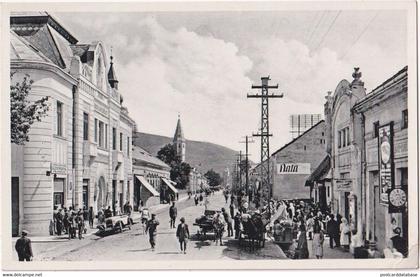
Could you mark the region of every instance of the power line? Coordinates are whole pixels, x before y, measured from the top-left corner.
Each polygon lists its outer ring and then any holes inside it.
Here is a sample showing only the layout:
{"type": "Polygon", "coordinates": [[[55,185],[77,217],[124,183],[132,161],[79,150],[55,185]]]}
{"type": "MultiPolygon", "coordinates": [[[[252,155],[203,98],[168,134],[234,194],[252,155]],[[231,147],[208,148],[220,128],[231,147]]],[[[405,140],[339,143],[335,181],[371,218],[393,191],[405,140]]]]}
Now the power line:
{"type": "Polygon", "coordinates": [[[344,55],[341,56],[340,59],[343,59],[350,51],[353,47],[359,40],[367,30],[370,26],[371,24],[376,18],[379,14],[379,11],[377,11],[374,16],[370,19],[368,23],[362,31],[363,32],[360,32],[357,38],[352,44],[351,46],[347,48],[347,50],[344,55]]]}
{"type": "Polygon", "coordinates": [[[334,18],[327,31],[322,38],[320,42],[317,46],[313,52],[317,51],[318,49],[322,44],[327,36],[334,25],[334,24],[341,13],[341,9],[336,15],[334,18]]]}
{"type": "Polygon", "coordinates": [[[322,12],[321,16],[312,32],[309,38],[306,42],[308,45],[309,47],[309,42],[310,42],[315,32],[318,28],[326,13],[328,13],[328,11],[323,11],[323,14],[322,12]]]}

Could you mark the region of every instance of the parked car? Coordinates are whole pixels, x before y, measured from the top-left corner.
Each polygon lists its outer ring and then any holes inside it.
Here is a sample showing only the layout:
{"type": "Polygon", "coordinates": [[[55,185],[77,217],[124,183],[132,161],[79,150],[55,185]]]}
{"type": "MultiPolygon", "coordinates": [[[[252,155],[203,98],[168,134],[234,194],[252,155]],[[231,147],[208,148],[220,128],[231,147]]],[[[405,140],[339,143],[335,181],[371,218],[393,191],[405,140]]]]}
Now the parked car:
{"type": "Polygon", "coordinates": [[[123,232],[124,229],[127,228],[131,229],[131,224],[130,224],[128,215],[124,214],[123,215],[119,215],[106,218],[104,223],[97,226],[97,228],[103,232],[123,232]]]}

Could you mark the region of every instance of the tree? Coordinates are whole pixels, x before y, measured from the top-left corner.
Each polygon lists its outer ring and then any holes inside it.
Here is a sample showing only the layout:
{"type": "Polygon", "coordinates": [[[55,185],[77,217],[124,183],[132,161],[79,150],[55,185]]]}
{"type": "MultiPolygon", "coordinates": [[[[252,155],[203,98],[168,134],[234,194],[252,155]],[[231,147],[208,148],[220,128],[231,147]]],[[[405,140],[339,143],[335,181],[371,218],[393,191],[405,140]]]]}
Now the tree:
{"type": "Polygon", "coordinates": [[[210,186],[218,186],[222,183],[222,179],[219,173],[215,172],[212,168],[211,170],[207,171],[204,175],[207,179],[210,186]]]}
{"type": "Polygon", "coordinates": [[[176,182],[178,188],[182,189],[186,188],[189,181],[189,175],[192,169],[188,163],[182,162],[180,158],[176,154],[176,150],[173,144],[167,144],[158,151],[157,157],[163,161],[171,167],[170,173],[170,177],[172,181],[176,182]]]}
{"type": "Polygon", "coordinates": [[[10,92],[11,138],[11,143],[22,145],[29,141],[29,136],[28,134],[31,127],[35,121],[41,121],[41,118],[46,115],[49,107],[47,102],[49,97],[44,97],[34,102],[31,102],[27,99],[30,92],[33,81],[27,73],[21,82],[17,82],[13,84],[13,77],[14,73],[11,73],[10,77],[11,79],[10,92]]]}

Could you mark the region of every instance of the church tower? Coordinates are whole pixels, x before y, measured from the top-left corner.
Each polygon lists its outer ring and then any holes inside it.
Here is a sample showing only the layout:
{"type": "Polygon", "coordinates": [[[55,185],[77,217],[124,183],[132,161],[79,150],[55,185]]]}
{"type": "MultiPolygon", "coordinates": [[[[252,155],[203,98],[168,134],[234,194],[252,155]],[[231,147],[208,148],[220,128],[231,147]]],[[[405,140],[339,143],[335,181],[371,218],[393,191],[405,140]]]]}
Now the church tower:
{"type": "Polygon", "coordinates": [[[185,161],[186,145],[186,141],[184,137],[183,130],[182,130],[180,117],[178,114],[178,120],[176,128],[175,135],[174,133],[173,143],[175,147],[177,156],[181,159],[182,163],[183,162],[185,161]]]}

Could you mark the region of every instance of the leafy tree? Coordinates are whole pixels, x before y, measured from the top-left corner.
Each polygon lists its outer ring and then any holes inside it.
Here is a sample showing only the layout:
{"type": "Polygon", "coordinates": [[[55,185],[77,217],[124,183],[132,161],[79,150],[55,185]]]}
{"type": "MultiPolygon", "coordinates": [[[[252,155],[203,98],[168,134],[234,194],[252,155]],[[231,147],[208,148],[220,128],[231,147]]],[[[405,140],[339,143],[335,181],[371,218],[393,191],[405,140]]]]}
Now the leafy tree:
{"type": "Polygon", "coordinates": [[[36,121],[41,121],[41,118],[46,115],[49,107],[47,103],[49,97],[44,97],[34,102],[31,102],[27,99],[30,92],[33,81],[27,73],[21,82],[13,83],[13,77],[14,73],[11,73],[10,97],[11,131],[11,142],[18,145],[23,145],[30,140],[28,134],[32,124],[36,121]]]}
{"type": "Polygon", "coordinates": [[[170,177],[172,181],[176,182],[178,188],[182,189],[186,188],[189,181],[189,175],[192,169],[188,163],[182,162],[180,158],[176,154],[176,150],[173,144],[167,144],[158,151],[157,157],[163,161],[171,167],[170,173],[170,177]]]}
{"type": "Polygon", "coordinates": [[[204,175],[207,179],[210,186],[217,186],[221,184],[222,183],[222,179],[219,173],[215,172],[212,168],[211,170],[207,171],[204,175]]]}

